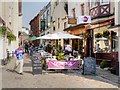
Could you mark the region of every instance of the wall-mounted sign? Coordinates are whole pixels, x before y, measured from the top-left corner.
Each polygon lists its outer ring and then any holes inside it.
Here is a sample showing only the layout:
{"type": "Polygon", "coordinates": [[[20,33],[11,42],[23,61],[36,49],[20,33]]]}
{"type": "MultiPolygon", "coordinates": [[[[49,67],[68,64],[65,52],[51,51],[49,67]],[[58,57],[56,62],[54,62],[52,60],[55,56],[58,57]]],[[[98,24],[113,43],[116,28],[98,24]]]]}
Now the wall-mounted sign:
{"type": "Polygon", "coordinates": [[[68,24],[77,24],[77,19],[75,18],[68,18],[68,24]]]}
{"type": "Polygon", "coordinates": [[[77,24],[82,24],[87,23],[91,23],[91,17],[89,16],[79,16],[77,20],[77,24]]]}

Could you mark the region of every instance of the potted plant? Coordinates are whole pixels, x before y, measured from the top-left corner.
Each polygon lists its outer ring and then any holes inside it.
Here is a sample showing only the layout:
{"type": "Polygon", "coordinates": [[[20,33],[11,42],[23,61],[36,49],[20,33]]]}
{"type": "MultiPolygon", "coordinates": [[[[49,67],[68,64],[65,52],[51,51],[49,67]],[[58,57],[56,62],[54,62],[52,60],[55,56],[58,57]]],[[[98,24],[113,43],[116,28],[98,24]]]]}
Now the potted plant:
{"type": "Polygon", "coordinates": [[[91,35],[88,33],[87,32],[84,36],[84,38],[89,39],[87,38],[91,38],[91,35]]]}
{"type": "Polygon", "coordinates": [[[108,30],[104,30],[106,31],[103,31],[103,37],[108,38],[109,38],[110,32],[108,30]]]}
{"type": "Polygon", "coordinates": [[[101,64],[100,62],[100,68],[104,69],[105,68],[107,67],[107,62],[105,60],[102,60],[101,64]]]}
{"type": "Polygon", "coordinates": [[[59,53],[59,55],[57,57],[58,60],[65,60],[65,56],[62,55],[62,53],[59,53]]]}
{"type": "Polygon", "coordinates": [[[95,38],[102,38],[103,34],[102,36],[102,33],[96,33],[95,36],[95,38]]]}

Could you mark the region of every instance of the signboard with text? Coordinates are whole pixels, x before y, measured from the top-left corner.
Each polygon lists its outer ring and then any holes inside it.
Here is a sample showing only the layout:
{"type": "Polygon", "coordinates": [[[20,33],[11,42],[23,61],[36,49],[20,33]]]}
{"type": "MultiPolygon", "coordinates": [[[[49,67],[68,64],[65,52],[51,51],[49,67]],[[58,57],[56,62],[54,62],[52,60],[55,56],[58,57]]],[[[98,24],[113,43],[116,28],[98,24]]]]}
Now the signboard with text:
{"type": "Polygon", "coordinates": [[[42,64],[40,54],[39,56],[35,55],[33,56],[32,57],[32,70],[34,75],[37,74],[42,74],[42,64]]]}
{"type": "Polygon", "coordinates": [[[63,60],[59,61],[55,60],[49,60],[48,63],[48,69],[78,69],[78,61],[67,61],[63,60]]]}
{"type": "Polygon", "coordinates": [[[77,23],[78,24],[84,24],[91,23],[91,17],[89,16],[78,16],[77,23]]]}
{"type": "Polygon", "coordinates": [[[83,72],[84,75],[96,74],[96,59],[91,57],[86,57],[88,58],[84,58],[83,72]]]}

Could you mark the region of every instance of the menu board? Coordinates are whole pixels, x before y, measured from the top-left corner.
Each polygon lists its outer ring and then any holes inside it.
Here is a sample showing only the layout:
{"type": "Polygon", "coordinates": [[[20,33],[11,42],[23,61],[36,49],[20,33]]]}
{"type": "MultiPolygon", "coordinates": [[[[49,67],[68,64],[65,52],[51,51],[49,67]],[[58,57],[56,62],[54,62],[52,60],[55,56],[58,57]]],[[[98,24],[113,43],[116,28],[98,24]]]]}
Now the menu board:
{"type": "Polygon", "coordinates": [[[36,54],[32,56],[32,70],[34,75],[37,74],[42,74],[42,64],[41,59],[42,61],[41,55],[36,55],[36,54]]]}
{"type": "Polygon", "coordinates": [[[96,59],[91,57],[86,57],[88,58],[84,58],[83,72],[84,75],[96,74],[96,59]]]}

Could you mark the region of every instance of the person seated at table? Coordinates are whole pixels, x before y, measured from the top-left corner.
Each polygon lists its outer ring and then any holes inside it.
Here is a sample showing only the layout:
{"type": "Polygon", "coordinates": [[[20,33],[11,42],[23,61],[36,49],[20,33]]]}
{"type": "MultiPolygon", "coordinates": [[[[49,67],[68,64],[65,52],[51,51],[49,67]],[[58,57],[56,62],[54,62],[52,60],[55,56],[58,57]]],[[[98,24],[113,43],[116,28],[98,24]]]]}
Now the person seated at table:
{"type": "Polygon", "coordinates": [[[75,52],[74,54],[74,58],[75,62],[76,60],[80,60],[81,58],[81,54],[75,52]]]}
{"type": "Polygon", "coordinates": [[[72,53],[72,48],[70,44],[66,44],[68,45],[65,45],[65,51],[64,55],[70,55],[68,54],[72,53]]]}
{"type": "Polygon", "coordinates": [[[52,55],[55,56],[57,51],[55,47],[53,47],[52,51],[52,55]]]}

